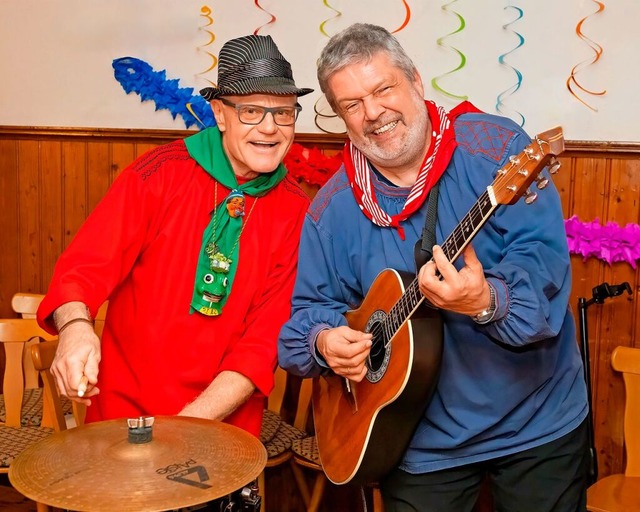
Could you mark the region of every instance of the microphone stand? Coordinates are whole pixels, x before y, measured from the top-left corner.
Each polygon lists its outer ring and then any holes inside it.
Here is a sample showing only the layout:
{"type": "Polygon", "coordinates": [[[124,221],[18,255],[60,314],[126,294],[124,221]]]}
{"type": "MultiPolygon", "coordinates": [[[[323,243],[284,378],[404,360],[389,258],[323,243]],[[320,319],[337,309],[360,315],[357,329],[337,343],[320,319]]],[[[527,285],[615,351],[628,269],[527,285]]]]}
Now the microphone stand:
{"type": "Polygon", "coordinates": [[[618,285],[610,285],[605,282],[593,288],[592,293],[592,298],[588,300],[582,297],[578,299],[581,352],[583,362],[584,376],[586,383],[589,409],[588,416],[588,432],[590,457],[589,480],[589,486],[597,481],[598,470],[597,463],[597,455],[595,447],[594,430],[592,408],[592,397],[590,363],[588,338],[587,309],[591,304],[603,304],[606,299],[611,297],[620,296],[625,290],[628,294],[632,294],[631,288],[628,282],[624,282],[618,285]]]}

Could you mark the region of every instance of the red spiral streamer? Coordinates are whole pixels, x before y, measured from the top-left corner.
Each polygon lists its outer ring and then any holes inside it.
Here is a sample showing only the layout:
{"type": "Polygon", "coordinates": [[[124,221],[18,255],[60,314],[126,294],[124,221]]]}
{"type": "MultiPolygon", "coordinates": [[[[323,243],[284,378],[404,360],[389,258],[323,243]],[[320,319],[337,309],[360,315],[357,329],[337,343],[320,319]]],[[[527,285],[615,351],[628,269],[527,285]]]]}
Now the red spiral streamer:
{"type": "Polygon", "coordinates": [[[586,66],[596,63],[600,59],[604,48],[583,34],[582,27],[585,21],[590,17],[601,13],[605,8],[605,3],[596,0],[592,0],[599,7],[596,11],[580,20],[576,27],[575,31],[579,38],[583,40],[594,52],[594,57],[580,62],[573,67],[567,80],[566,85],[570,93],[579,101],[593,111],[597,112],[597,109],[589,104],[576,93],[574,86],[587,94],[594,96],[601,96],[606,94],[606,90],[598,91],[593,91],[583,86],[576,78],[577,73],[586,66]]]}
{"type": "Polygon", "coordinates": [[[254,2],[255,6],[270,16],[270,20],[266,23],[256,28],[253,33],[254,35],[258,35],[260,30],[262,29],[268,25],[274,23],[277,19],[275,15],[263,8],[260,4],[259,0],[254,0],[254,2]]]}
{"type": "Polygon", "coordinates": [[[411,18],[411,10],[409,5],[407,1],[406,0],[402,0],[406,12],[404,21],[403,22],[399,28],[395,29],[392,33],[395,33],[399,32],[407,26],[411,18]]]}

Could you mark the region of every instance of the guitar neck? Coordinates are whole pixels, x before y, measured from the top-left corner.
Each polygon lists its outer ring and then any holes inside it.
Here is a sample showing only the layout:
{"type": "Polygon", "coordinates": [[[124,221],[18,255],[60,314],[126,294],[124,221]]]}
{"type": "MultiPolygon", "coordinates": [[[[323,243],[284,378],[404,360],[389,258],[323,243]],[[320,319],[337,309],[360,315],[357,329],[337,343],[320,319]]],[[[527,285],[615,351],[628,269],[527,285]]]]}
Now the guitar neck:
{"type": "MultiPolygon", "coordinates": [[[[476,234],[488,220],[498,205],[492,199],[492,190],[489,186],[486,191],[481,195],[447,239],[441,246],[447,259],[452,262],[456,260],[476,234]]],[[[401,297],[391,309],[385,322],[385,328],[387,332],[387,339],[391,339],[395,333],[414,312],[425,299],[419,288],[417,276],[409,285],[401,297]]]]}

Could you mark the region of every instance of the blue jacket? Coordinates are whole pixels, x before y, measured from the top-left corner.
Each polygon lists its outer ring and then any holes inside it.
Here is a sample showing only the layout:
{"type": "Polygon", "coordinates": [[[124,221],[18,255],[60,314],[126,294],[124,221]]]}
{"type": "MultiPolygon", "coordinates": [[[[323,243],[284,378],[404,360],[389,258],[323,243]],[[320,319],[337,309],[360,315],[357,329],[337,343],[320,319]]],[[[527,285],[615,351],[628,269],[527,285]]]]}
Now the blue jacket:
{"type": "MultiPolygon", "coordinates": [[[[551,183],[530,206],[521,199],[514,205],[500,206],[471,242],[496,293],[497,310],[493,321],[481,326],[467,316],[444,311],[445,332],[442,365],[436,392],[424,414],[400,467],[411,473],[427,472],[508,455],[555,440],[577,427],[587,415],[586,389],[573,318],[568,304],[571,287],[571,269],[561,206],[556,188],[551,183]]],[[[386,268],[415,272],[413,248],[422,231],[427,204],[402,224],[407,238],[403,242],[395,229],[377,227],[364,216],[355,201],[343,168],[318,193],[309,209],[303,229],[291,319],[282,327],[279,343],[279,364],[288,371],[304,377],[317,376],[324,370],[313,349],[319,330],[346,324],[344,312],[357,308],[379,272],[386,268]]],[[[489,114],[460,115],[454,124],[458,146],[440,182],[436,240],[441,244],[453,231],[511,156],[520,152],[531,139],[512,121],[489,114]]],[[[379,204],[390,215],[400,212],[410,189],[395,187],[372,171],[372,179],[379,204]]]]}

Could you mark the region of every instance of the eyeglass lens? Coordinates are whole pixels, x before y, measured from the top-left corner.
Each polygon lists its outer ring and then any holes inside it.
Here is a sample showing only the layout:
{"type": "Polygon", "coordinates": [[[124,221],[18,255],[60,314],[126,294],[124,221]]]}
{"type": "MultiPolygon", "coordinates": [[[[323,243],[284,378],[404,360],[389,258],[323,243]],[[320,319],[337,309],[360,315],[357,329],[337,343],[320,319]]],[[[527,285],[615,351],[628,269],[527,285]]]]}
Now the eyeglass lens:
{"type": "Polygon", "coordinates": [[[267,113],[271,112],[275,123],[279,125],[285,126],[294,125],[301,107],[297,105],[289,107],[289,106],[274,107],[270,108],[257,105],[243,104],[236,104],[224,98],[219,98],[223,103],[236,109],[238,113],[239,120],[245,124],[256,125],[261,123],[267,113]]]}
{"type": "Polygon", "coordinates": [[[291,125],[295,123],[298,111],[295,107],[282,107],[270,108],[252,105],[237,105],[237,109],[240,121],[247,124],[260,124],[268,112],[272,113],[275,123],[279,125],[291,125]]]}

